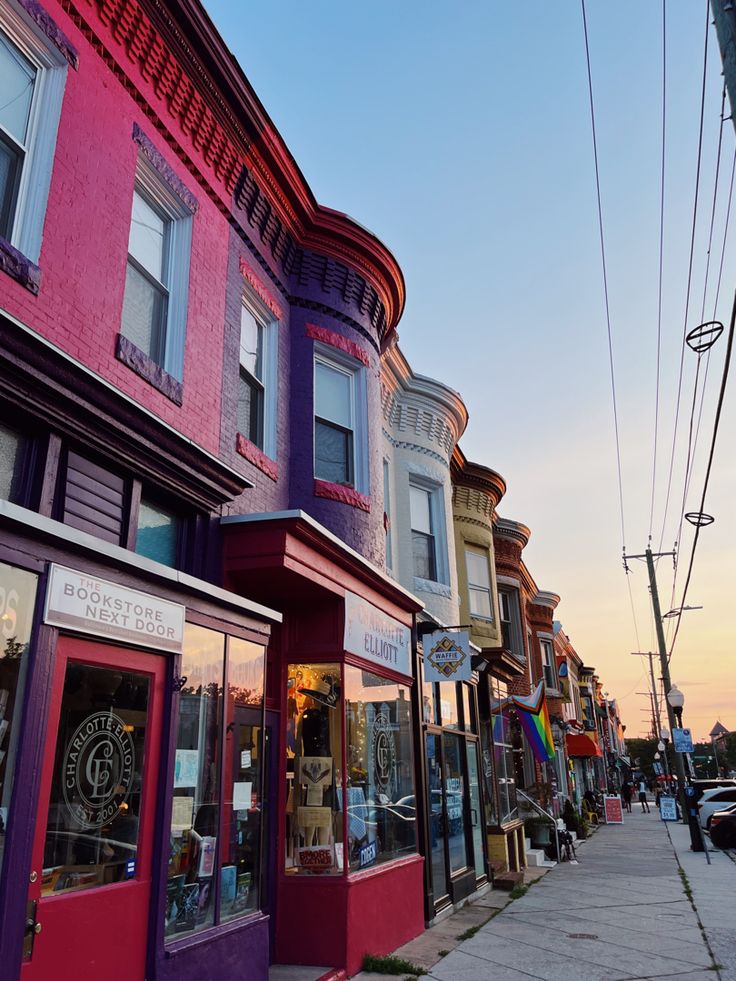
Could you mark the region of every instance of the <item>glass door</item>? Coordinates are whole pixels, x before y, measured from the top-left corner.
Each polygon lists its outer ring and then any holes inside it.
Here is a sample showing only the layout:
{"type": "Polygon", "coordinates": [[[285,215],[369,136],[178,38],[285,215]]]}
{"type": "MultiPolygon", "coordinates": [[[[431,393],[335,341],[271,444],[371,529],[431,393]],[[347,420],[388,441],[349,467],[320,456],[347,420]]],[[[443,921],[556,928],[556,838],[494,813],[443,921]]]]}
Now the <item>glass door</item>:
{"type": "Polygon", "coordinates": [[[431,859],[432,889],[435,906],[449,894],[449,880],[446,851],[447,825],[445,814],[442,769],[440,754],[440,736],[429,731],[426,735],[428,786],[429,844],[431,859]]]}
{"type": "Polygon", "coordinates": [[[28,901],[29,927],[24,945],[23,981],[66,981],[87,977],[144,977],[148,932],[154,822],[157,792],[166,661],[163,657],[60,636],[58,646],[41,782],[28,901]]]}
{"type": "Polygon", "coordinates": [[[478,759],[477,755],[478,745],[475,741],[466,740],[466,747],[468,778],[468,792],[470,808],[471,830],[474,855],[474,865],[476,878],[482,877],[485,873],[484,840],[479,779],[478,759]]]}
{"type": "Polygon", "coordinates": [[[444,778],[444,787],[446,798],[447,832],[450,868],[452,874],[468,868],[468,845],[466,834],[468,803],[463,762],[462,737],[453,733],[443,732],[444,778]]]}

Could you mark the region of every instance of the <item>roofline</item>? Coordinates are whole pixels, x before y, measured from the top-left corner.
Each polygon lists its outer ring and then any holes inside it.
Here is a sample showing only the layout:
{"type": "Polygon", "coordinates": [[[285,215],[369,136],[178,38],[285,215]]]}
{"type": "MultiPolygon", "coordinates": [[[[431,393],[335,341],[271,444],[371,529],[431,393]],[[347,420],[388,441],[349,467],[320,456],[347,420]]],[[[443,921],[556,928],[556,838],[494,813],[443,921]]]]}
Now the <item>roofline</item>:
{"type": "Polygon", "coordinates": [[[461,486],[470,487],[484,492],[492,499],[494,510],[506,492],[507,487],[505,479],[495,471],[483,465],[469,461],[458,444],[454,449],[451,464],[452,483],[461,486]]]}

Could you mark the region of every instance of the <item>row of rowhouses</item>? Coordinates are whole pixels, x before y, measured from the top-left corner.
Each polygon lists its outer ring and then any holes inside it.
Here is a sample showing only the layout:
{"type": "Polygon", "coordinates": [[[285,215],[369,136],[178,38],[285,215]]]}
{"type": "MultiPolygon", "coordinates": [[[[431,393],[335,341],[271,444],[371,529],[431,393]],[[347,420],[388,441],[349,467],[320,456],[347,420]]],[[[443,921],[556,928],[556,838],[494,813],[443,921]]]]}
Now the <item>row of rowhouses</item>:
{"type": "Polygon", "coordinates": [[[268,115],[197,0],[5,0],[0,9],[0,633],[0,956],[4,977],[265,978],[271,959],[357,970],[365,953],[385,953],[419,932],[442,910],[524,868],[523,796],[556,813],[562,797],[607,780],[606,769],[571,780],[565,741],[570,722],[555,653],[554,594],[538,590],[521,557],[529,529],[497,516],[505,480],[459,450],[468,412],[454,390],[412,372],[395,341],[405,295],[401,270],[385,246],[356,222],[317,203],[268,115]]]}

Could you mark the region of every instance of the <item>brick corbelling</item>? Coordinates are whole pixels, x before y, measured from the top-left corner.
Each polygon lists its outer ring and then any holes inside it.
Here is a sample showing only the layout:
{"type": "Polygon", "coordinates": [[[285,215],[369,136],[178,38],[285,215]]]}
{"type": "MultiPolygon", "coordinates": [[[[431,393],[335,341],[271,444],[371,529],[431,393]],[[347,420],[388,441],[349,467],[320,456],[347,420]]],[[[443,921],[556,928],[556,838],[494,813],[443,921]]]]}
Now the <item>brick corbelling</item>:
{"type": "Polygon", "coordinates": [[[371,364],[369,355],[355,342],[332,330],[312,323],[306,323],[305,328],[305,333],[309,337],[347,353],[367,367],[371,364]]]}
{"type": "Polygon", "coordinates": [[[237,452],[251,463],[267,476],[274,481],[278,481],[278,466],[276,462],[271,459],[253,443],[240,433],[236,433],[236,448],[237,452]]]}
{"type": "Polygon", "coordinates": [[[284,309],[273,295],[263,283],[258,279],[245,260],[242,256],[239,261],[239,267],[241,275],[250,288],[262,302],[278,320],[283,321],[286,317],[284,309]]]}
{"type": "Polygon", "coordinates": [[[369,497],[358,492],[352,488],[318,479],[314,479],[314,492],[315,496],[333,500],[362,510],[366,512],[370,513],[371,509],[371,501],[369,497]]]}

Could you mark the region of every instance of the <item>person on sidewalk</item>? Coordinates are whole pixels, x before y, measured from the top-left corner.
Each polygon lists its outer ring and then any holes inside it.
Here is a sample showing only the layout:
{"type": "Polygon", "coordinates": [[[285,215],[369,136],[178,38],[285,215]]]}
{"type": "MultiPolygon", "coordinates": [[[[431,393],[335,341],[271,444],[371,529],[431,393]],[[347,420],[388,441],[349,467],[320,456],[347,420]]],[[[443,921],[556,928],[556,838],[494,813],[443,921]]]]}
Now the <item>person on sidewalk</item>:
{"type": "Polygon", "coordinates": [[[639,801],[642,806],[642,812],[650,813],[650,809],[647,797],[647,790],[648,790],[646,782],[643,777],[639,780],[638,789],[638,793],[639,801]]]}
{"type": "Polygon", "coordinates": [[[627,780],[625,780],[621,788],[621,796],[623,801],[624,809],[631,814],[631,805],[633,789],[631,783],[627,780]]]}

